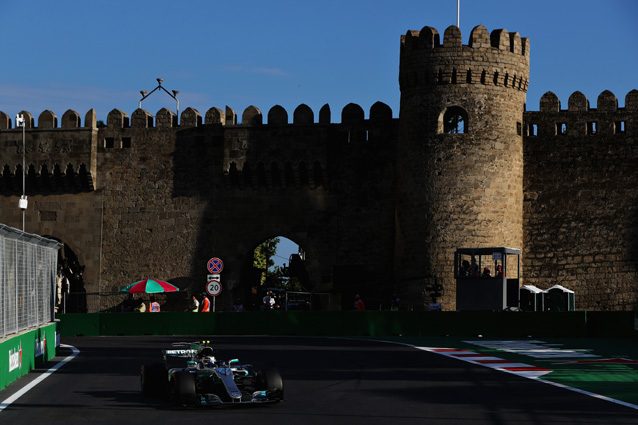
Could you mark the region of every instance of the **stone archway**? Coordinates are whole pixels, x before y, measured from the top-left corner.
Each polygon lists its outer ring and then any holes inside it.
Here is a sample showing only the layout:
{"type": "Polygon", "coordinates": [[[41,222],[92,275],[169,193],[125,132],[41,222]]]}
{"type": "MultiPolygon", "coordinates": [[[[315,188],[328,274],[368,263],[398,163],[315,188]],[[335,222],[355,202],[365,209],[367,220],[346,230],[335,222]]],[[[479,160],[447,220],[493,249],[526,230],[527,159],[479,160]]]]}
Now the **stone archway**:
{"type": "Polygon", "coordinates": [[[88,310],[88,306],[84,278],[85,265],[81,259],[71,246],[55,236],[45,235],[47,238],[56,240],[64,245],[58,250],[58,271],[56,301],[56,306],[59,312],[66,313],[86,313],[88,310]]]}
{"type": "Polygon", "coordinates": [[[249,249],[245,254],[241,272],[240,284],[233,289],[233,306],[240,304],[247,310],[258,310],[263,309],[262,303],[263,297],[268,290],[279,291],[294,290],[298,291],[310,289],[309,278],[305,265],[305,253],[303,245],[292,237],[281,235],[268,237],[251,245],[249,249]],[[270,243],[273,247],[267,258],[261,258],[262,253],[257,252],[270,243]],[[280,251],[281,245],[289,245],[284,251],[280,251]],[[286,251],[286,257],[281,254],[286,251]],[[291,249],[292,244],[297,248],[291,249]],[[291,268],[291,261],[295,267],[291,268]]]}

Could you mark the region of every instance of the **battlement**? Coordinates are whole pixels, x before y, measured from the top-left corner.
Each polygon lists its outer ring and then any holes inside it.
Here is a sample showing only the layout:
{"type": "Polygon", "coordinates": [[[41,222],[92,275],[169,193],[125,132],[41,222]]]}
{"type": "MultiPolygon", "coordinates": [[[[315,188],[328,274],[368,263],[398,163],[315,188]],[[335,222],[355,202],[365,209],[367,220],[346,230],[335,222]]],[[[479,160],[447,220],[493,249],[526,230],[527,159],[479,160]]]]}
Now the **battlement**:
{"type": "Polygon", "coordinates": [[[633,89],[625,97],[625,107],[619,107],[617,98],[610,90],[605,90],[598,96],[595,109],[591,107],[588,99],[582,92],[576,91],[569,96],[566,109],[562,109],[560,100],[557,95],[550,91],[545,93],[540,100],[539,111],[525,111],[526,136],[530,137],[577,136],[599,136],[610,135],[621,136],[638,134],[638,90],[633,89]]]}
{"type": "Polygon", "coordinates": [[[530,47],[528,38],[522,37],[516,32],[509,33],[506,29],[496,29],[489,33],[486,27],[482,25],[476,26],[472,29],[467,46],[462,44],[462,34],[458,27],[452,25],[445,29],[443,41],[441,45],[439,31],[435,28],[428,26],[423,27],[420,31],[410,30],[401,37],[401,47],[402,53],[434,50],[434,53],[449,53],[449,49],[478,49],[484,51],[493,51],[508,52],[529,58],[530,52],[529,47],[530,47]]]}
{"type": "Polygon", "coordinates": [[[597,108],[590,108],[590,102],[582,92],[576,91],[571,94],[568,99],[568,109],[561,109],[561,103],[557,95],[550,91],[546,92],[540,99],[539,112],[584,112],[588,111],[611,112],[626,110],[632,112],[638,111],[638,90],[634,89],[627,93],[625,97],[625,108],[619,108],[618,104],[618,100],[614,93],[608,90],[601,92],[597,99],[597,108]]]}
{"type": "MultiPolygon", "coordinates": [[[[288,112],[280,105],[273,106],[268,112],[266,124],[261,110],[254,106],[249,106],[243,111],[240,124],[234,110],[227,105],[224,110],[216,107],[210,108],[203,117],[197,109],[189,107],[181,112],[179,123],[175,113],[165,108],[160,109],[155,116],[143,109],[138,108],[130,116],[122,110],[114,109],[109,112],[104,127],[112,130],[130,128],[188,128],[212,125],[252,127],[266,125],[273,126],[298,125],[331,125],[331,110],[327,103],[320,110],[316,122],[314,111],[307,105],[301,104],[293,111],[291,124],[288,112]]],[[[26,128],[43,130],[66,129],[64,130],[87,128],[92,129],[99,128],[95,110],[91,109],[85,116],[84,126],[77,111],[67,110],[62,117],[61,127],[58,127],[58,117],[53,111],[45,110],[38,116],[37,127],[33,114],[27,111],[19,112],[25,116],[26,128]]],[[[377,102],[369,108],[369,119],[365,120],[365,113],[362,107],[353,103],[346,105],[341,112],[341,124],[351,126],[362,125],[366,122],[371,125],[385,125],[392,121],[392,109],[382,102],[377,102]]],[[[15,130],[11,117],[0,110],[0,131],[15,130]]]]}
{"type": "Polygon", "coordinates": [[[418,31],[410,30],[401,37],[401,59],[400,82],[402,90],[423,86],[454,84],[477,84],[510,88],[526,92],[529,84],[529,71],[530,41],[516,32],[509,32],[504,29],[495,29],[490,34],[482,24],[473,28],[467,45],[462,44],[462,34],[458,27],[450,26],[445,30],[442,44],[438,31],[434,28],[427,26],[418,31]]]}

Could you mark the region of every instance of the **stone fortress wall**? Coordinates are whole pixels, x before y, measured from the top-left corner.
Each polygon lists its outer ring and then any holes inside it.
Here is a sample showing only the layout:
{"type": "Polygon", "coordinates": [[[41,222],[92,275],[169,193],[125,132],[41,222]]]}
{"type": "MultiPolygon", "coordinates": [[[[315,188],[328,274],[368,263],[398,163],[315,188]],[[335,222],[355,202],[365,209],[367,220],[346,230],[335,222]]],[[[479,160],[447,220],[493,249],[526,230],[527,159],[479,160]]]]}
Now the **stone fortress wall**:
{"type": "Polygon", "coordinates": [[[576,291],[576,304],[593,310],[606,309],[634,309],[638,299],[638,90],[631,90],[624,99],[624,107],[619,107],[617,97],[609,91],[601,92],[594,108],[582,93],[576,92],[569,97],[566,109],[561,108],[561,103],[555,94],[548,92],[541,98],[539,111],[525,113],[525,125],[528,130],[524,146],[525,167],[524,182],[524,217],[525,281],[543,288],[557,282],[576,291]]]}
{"type": "MultiPolygon", "coordinates": [[[[442,43],[438,32],[429,26],[401,37],[401,114],[397,120],[388,106],[378,102],[367,112],[353,103],[342,109],[340,122],[334,124],[328,104],[316,114],[302,104],[289,116],[284,108],[274,105],[265,117],[257,107],[246,108],[240,120],[231,108],[211,108],[203,115],[189,107],[177,116],[165,108],[153,115],[139,108],[130,115],[114,108],[102,125],[93,109],[82,118],[76,111],[65,111],[59,124],[54,112],[44,110],[37,119],[26,112],[27,193],[30,201],[25,230],[56,237],[72,248],[84,266],[87,292],[107,292],[147,274],[175,280],[195,292],[204,287],[206,259],[216,254],[226,261],[222,307],[247,291],[252,249],[267,238],[281,234],[305,248],[311,289],[342,294],[346,308],[354,292],[361,292],[372,302],[387,303],[394,292],[408,304],[423,305],[429,301],[425,288],[435,280],[443,284],[443,307],[453,310],[452,252],[460,246],[513,246],[523,248],[523,281],[544,288],[559,283],[576,290],[578,309],[633,309],[638,301],[638,158],[638,91],[629,92],[621,109],[613,94],[603,91],[594,109],[578,91],[570,97],[566,111],[551,92],[542,97],[540,111],[525,111],[525,95],[529,82],[530,41],[514,33],[477,26],[464,46],[457,27],[446,28],[442,43]],[[448,134],[444,127],[445,113],[453,107],[465,112],[466,127],[463,134],[448,134]]],[[[17,198],[22,188],[22,130],[14,128],[10,115],[0,111],[0,222],[21,228],[17,198]]]]}
{"type": "MultiPolygon", "coordinates": [[[[179,281],[182,287],[199,292],[205,283],[207,259],[215,255],[225,259],[223,304],[243,295],[251,271],[253,249],[267,238],[279,235],[290,238],[305,248],[311,289],[324,292],[340,286],[346,292],[365,290],[380,299],[385,296],[387,278],[392,272],[392,262],[375,261],[393,257],[393,180],[397,122],[388,106],[378,102],[368,111],[368,120],[362,107],[350,103],[341,112],[341,123],[331,123],[331,111],[327,105],[320,110],[318,123],[311,108],[301,104],[292,114],[292,124],[285,109],[277,105],[269,111],[266,125],[258,108],[246,108],[239,125],[234,111],[211,108],[204,117],[190,107],[182,112],[178,127],[173,113],[163,108],[154,116],[138,108],[129,118],[123,111],[111,110],[104,125],[98,125],[91,110],[82,124],[78,114],[69,110],[64,116],[73,116],[73,128],[58,128],[54,114],[47,110],[40,115],[37,129],[32,119],[26,133],[28,164],[27,192],[32,206],[27,215],[27,230],[69,241],[86,269],[87,292],[109,292],[143,275],[154,275],[179,281]],[[57,153],[58,146],[72,146],[64,153],[57,153]],[[88,182],[80,187],[75,181],[88,182]]],[[[9,117],[4,113],[0,133],[1,157],[4,168],[0,200],[2,220],[18,226],[22,221],[13,196],[21,191],[22,129],[11,128],[9,117]]]]}

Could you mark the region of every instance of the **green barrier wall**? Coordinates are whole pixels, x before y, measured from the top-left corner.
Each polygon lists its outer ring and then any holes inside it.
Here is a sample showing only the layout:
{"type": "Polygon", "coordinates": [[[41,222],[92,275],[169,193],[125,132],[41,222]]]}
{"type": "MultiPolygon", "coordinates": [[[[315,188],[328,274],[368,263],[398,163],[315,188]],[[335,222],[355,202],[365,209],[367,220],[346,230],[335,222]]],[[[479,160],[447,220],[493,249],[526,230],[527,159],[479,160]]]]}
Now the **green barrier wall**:
{"type": "Polygon", "coordinates": [[[100,313],[59,315],[61,336],[96,335],[288,335],[323,336],[471,336],[477,335],[506,337],[569,336],[573,337],[592,336],[634,336],[633,312],[521,312],[413,312],[369,311],[365,312],[341,311],[337,312],[253,312],[233,313],[229,312],[209,313],[100,313]]]}
{"type": "Polygon", "coordinates": [[[51,359],[55,356],[56,346],[56,324],[52,323],[36,329],[24,332],[9,338],[0,342],[0,388],[1,390],[20,377],[27,374],[39,364],[41,364],[51,359]]]}

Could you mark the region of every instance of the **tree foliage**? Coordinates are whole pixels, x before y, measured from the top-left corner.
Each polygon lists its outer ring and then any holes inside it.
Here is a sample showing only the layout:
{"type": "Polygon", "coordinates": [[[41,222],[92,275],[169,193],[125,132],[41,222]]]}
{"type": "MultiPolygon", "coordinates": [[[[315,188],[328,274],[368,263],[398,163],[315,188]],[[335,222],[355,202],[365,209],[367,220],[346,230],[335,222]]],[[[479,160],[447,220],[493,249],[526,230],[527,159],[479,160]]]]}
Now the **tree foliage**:
{"type": "Polygon", "coordinates": [[[279,237],[275,237],[266,240],[256,247],[254,253],[253,267],[261,271],[260,278],[260,285],[263,285],[267,278],[268,274],[268,269],[275,265],[273,258],[276,252],[280,239],[279,237]]]}

